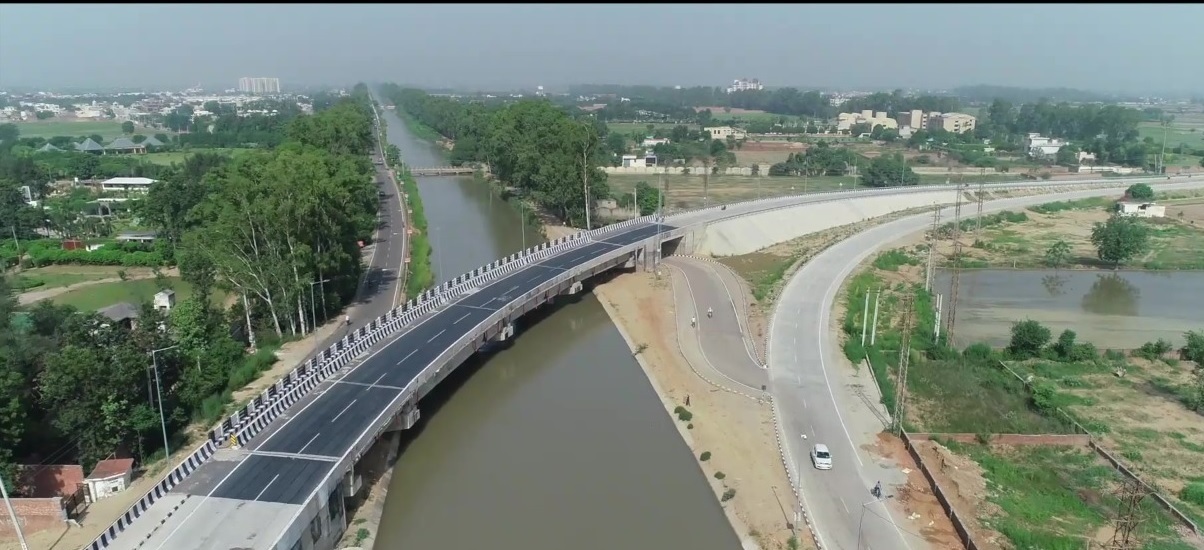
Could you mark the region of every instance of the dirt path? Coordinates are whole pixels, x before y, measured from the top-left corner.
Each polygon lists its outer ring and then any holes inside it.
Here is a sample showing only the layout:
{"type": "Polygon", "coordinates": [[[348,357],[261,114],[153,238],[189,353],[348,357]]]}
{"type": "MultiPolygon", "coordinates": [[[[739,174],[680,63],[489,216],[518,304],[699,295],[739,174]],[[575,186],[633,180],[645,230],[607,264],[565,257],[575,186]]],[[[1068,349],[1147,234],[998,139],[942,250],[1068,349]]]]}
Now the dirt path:
{"type": "MultiPolygon", "coordinates": [[[[52,298],[74,290],[100,284],[120,282],[124,280],[142,280],[155,278],[154,273],[137,273],[128,275],[125,279],[114,277],[76,283],[68,286],[51,288],[26,292],[18,295],[18,304],[24,306],[46,299],[52,298]]],[[[165,277],[179,277],[179,272],[177,268],[171,268],[161,271],[165,277]]]]}

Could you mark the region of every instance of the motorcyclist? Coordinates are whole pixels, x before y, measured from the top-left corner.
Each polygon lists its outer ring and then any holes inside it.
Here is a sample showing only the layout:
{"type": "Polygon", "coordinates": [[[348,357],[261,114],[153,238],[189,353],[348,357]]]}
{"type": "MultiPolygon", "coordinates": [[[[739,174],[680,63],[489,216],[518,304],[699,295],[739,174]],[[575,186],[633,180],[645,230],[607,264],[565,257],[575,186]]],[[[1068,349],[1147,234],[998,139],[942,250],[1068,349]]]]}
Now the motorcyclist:
{"type": "Polygon", "coordinates": [[[882,494],[881,485],[880,481],[877,481],[872,491],[872,495],[876,498],[881,498],[882,494]]]}
{"type": "Polygon", "coordinates": [[[345,325],[350,325],[350,319],[349,315],[345,315],[344,317],[345,325]]]}
{"type": "Polygon", "coordinates": [[[691,327],[695,327],[696,325],[696,319],[695,317],[691,317],[691,327]]]}
{"type": "Polygon", "coordinates": [[[708,318],[712,317],[713,315],[713,310],[709,307],[708,306],[707,314],[708,318]]]}

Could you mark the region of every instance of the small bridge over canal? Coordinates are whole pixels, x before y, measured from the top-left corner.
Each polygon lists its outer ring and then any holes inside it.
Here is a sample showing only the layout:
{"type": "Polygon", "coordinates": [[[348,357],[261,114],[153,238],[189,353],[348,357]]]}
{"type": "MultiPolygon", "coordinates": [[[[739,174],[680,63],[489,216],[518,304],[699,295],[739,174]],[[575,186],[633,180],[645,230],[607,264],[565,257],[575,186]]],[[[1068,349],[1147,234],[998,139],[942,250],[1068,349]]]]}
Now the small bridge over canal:
{"type": "Polygon", "coordinates": [[[458,167],[447,166],[445,167],[411,168],[410,169],[411,174],[416,177],[456,176],[472,175],[476,172],[477,168],[464,166],[458,167]]]}

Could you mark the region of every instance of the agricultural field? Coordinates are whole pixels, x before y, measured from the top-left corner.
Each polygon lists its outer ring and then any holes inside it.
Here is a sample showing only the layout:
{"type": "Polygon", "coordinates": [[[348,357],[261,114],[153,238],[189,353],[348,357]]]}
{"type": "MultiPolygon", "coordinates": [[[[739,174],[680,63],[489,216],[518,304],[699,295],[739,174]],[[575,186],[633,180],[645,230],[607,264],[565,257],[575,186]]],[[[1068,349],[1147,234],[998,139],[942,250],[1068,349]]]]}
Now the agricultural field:
{"type": "Polygon", "coordinates": [[[58,136],[86,136],[96,134],[101,136],[107,140],[122,136],[121,122],[108,120],[104,121],[69,121],[51,119],[42,121],[33,121],[16,123],[21,137],[40,137],[49,139],[58,136]]]}
{"type": "MultiPolygon", "coordinates": [[[[120,267],[99,266],[54,265],[50,266],[23,270],[14,277],[15,285],[19,292],[64,287],[84,282],[101,280],[119,277],[120,267]]],[[[126,270],[129,276],[138,276],[151,270],[130,268],[126,270]]]]}
{"type": "MultiPolygon", "coordinates": [[[[611,122],[606,124],[610,132],[627,135],[636,132],[642,134],[647,134],[649,125],[655,129],[666,130],[670,130],[678,125],[671,123],[644,123],[634,122],[630,123],[622,122],[611,122]]],[[[698,124],[684,124],[692,130],[698,130],[698,124]]]]}

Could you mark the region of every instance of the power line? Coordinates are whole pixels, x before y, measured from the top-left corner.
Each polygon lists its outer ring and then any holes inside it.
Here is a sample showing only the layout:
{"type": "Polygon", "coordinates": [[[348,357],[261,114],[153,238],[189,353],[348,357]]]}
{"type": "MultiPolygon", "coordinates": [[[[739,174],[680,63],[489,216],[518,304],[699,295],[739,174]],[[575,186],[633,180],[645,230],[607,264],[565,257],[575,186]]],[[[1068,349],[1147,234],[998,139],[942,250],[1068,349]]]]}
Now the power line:
{"type": "Polygon", "coordinates": [[[899,363],[895,388],[895,405],[892,420],[892,431],[897,434],[901,432],[903,424],[903,417],[906,405],[908,366],[909,362],[914,308],[914,296],[909,293],[904,295],[902,305],[904,312],[899,363]]]}
{"type": "Polygon", "coordinates": [[[1109,550],[1136,550],[1142,546],[1136,537],[1136,531],[1144,520],[1141,514],[1140,504],[1149,495],[1150,491],[1143,483],[1128,478],[1116,491],[1120,504],[1116,516],[1113,520],[1113,535],[1111,539],[1104,547],[1109,550]]]}

